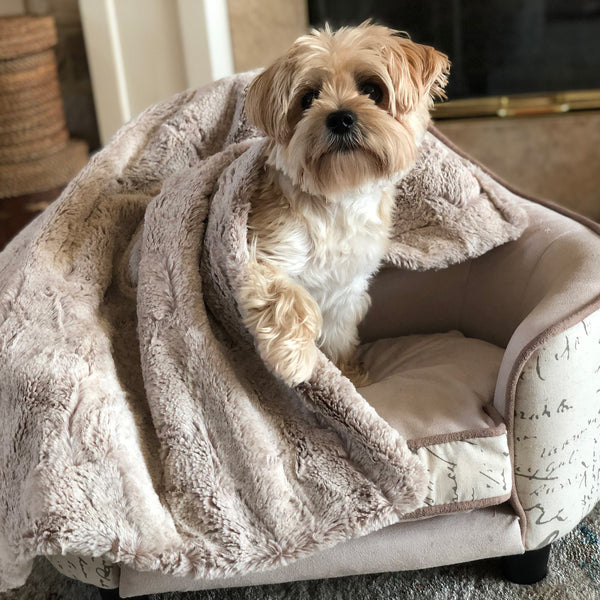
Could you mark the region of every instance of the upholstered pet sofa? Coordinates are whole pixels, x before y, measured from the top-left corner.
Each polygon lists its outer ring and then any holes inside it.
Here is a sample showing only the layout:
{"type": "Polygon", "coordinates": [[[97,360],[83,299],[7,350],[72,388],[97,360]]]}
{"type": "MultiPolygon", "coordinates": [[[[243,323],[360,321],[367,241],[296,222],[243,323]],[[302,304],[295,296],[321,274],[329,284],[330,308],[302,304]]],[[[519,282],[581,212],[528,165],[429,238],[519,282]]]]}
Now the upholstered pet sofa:
{"type": "Polygon", "coordinates": [[[125,127],[90,162],[59,199],[0,254],[0,400],[3,417],[0,421],[0,585],[7,588],[23,584],[34,556],[45,555],[59,571],[94,585],[108,595],[137,596],[154,592],[236,586],[421,568],[504,555],[509,578],[526,583],[543,576],[550,543],[569,532],[600,500],[598,455],[600,362],[600,226],[561,209],[513,193],[456,150],[434,130],[427,134],[417,166],[400,184],[401,205],[418,213],[396,247],[396,258],[407,258],[403,269],[385,265],[372,282],[372,306],[361,327],[361,359],[370,373],[370,384],[357,391],[324,356],[310,381],[291,391],[266,371],[238,317],[232,291],[243,271],[247,232],[242,218],[253,162],[264,141],[243,117],[244,91],[253,74],[243,74],[179,96],[149,110],[125,127]],[[440,248],[455,253],[445,264],[430,262],[440,248]],[[501,240],[485,238],[500,221],[501,240]]]}
{"type": "Polygon", "coordinates": [[[168,591],[243,586],[432,567],[491,557],[506,557],[507,576],[518,582],[532,582],[543,576],[550,545],[573,529],[600,499],[600,455],[597,442],[600,431],[600,225],[548,203],[519,196],[530,223],[520,238],[469,261],[440,270],[417,272],[385,267],[372,282],[372,306],[361,328],[361,358],[369,368],[372,384],[359,390],[375,409],[408,440],[408,445],[427,466],[429,485],[423,506],[400,523],[271,570],[214,580],[170,576],[155,572],[142,572],[87,556],[54,556],[49,560],[62,573],[100,587],[105,595],[128,597],[168,591]],[[398,389],[404,390],[399,404],[398,389]]]}

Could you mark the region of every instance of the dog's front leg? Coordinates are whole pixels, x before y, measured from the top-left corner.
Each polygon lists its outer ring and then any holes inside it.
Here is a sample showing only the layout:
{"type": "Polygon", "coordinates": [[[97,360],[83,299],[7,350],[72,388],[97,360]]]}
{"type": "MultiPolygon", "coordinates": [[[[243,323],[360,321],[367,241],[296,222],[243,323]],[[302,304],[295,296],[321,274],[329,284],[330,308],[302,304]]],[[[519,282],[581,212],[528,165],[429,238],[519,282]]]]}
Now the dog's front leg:
{"type": "Polygon", "coordinates": [[[250,262],[248,270],[248,277],[239,290],[238,301],[243,322],[254,338],[257,350],[268,368],[289,385],[295,385],[309,379],[317,360],[317,348],[315,343],[321,331],[322,319],[319,307],[307,290],[289,278],[278,267],[266,262],[250,262]]]}
{"type": "Polygon", "coordinates": [[[365,315],[370,305],[370,298],[366,289],[353,290],[349,288],[344,295],[332,295],[322,299],[321,306],[323,317],[323,325],[319,345],[325,354],[335,363],[345,376],[351,380],[356,387],[362,387],[369,384],[369,377],[363,365],[356,361],[356,350],[359,344],[358,325],[365,315]]]}

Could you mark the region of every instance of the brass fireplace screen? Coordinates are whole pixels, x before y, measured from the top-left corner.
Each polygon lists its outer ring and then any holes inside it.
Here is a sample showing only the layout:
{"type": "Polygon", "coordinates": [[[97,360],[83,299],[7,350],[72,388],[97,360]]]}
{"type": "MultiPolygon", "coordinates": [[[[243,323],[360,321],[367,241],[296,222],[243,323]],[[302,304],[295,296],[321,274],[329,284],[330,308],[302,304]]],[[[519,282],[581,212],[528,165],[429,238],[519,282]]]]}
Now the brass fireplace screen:
{"type": "Polygon", "coordinates": [[[492,116],[505,117],[535,116],[562,113],[571,111],[600,109],[600,90],[581,90],[538,95],[522,95],[496,96],[455,100],[437,104],[434,114],[435,119],[459,118],[492,116]]]}
{"type": "Polygon", "coordinates": [[[334,26],[357,24],[369,18],[397,29],[407,31],[415,41],[432,45],[448,54],[453,63],[447,92],[449,101],[437,105],[435,115],[436,119],[490,116],[508,117],[563,113],[568,111],[600,109],[600,0],[308,0],[310,23],[318,26],[327,22],[334,26]]]}

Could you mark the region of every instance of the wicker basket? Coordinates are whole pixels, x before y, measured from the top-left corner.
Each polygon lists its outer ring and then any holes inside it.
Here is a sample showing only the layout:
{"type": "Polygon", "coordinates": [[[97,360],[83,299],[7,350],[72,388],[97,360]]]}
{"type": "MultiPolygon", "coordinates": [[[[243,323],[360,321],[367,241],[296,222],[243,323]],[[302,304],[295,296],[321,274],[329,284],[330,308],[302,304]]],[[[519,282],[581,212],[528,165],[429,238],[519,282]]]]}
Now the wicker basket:
{"type": "Polygon", "coordinates": [[[60,129],[56,133],[37,139],[14,146],[0,146],[0,167],[21,163],[26,163],[55,153],[57,148],[63,148],[69,140],[69,133],[64,129],[60,129]]]}
{"type": "Polygon", "coordinates": [[[3,197],[8,197],[31,193],[58,187],[63,185],[70,181],[87,162],[88,156],[86,143],[78,140],[69,140],[66,145],[55,152],[27,162],[0,165],[0,179],[4,192],[3,197]]]}
{"type": "Polygon", "coordinates": [[[88,159],[87,145],[83,142],[69,141],[59,83],[55,56],[53,49],[57,41],[56,28],[52,17],[12,17],[0,19],[0,198],[4,198],[29,194],[63,186],[85,165],[88,159]]]}
{"type": "Polygon", "coordinates": [[[13,17],[0,18],[0,59],[12,59],[41,52],[55,46],[57,42],[57,34],[54,19],[49,16],[41,17],[19,16],[13,17]]]}
{"type": "Polygon", "coordinates": [[[0,113],[4,114],[8,114],[14,111],[18,111],[30,107],[34,107],[53,99],[59,99],[62,104],[61,94],[58,79],[52,79],[47,81],[33,82],[30,87],[11,93],[0,94],[0,113]]]}

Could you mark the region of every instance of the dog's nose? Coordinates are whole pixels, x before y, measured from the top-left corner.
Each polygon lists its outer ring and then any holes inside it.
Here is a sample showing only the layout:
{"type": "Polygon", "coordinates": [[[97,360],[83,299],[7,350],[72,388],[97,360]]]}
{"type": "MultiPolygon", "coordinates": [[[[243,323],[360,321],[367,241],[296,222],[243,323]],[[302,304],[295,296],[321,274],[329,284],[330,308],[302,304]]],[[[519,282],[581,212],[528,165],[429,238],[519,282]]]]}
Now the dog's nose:
{"type": "Polygon", "coordinates": [[[326,121],[326,125],[331,132],[337,135],[342,135],[348,133],[353,127],[356,121],[356,116],[353,112],[346,110],[341,110],[328,114],[326,121]]]}

